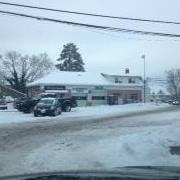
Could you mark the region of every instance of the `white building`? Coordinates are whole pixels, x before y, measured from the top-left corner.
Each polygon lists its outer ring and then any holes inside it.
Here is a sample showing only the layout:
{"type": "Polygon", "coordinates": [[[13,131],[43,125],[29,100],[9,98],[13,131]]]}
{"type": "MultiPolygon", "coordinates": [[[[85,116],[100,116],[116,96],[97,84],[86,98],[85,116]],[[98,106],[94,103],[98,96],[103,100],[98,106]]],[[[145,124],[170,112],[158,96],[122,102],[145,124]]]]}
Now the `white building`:
{"type": "Polygon", "coordinates": [[[64,91],[71,91],[72,95],[76,97],[78,101],[78,105],[82,106],[87,105],[110,104],[117,104],[130,103],[139,102],[143,101],[143,82],[141,76],[130,75],[129,71],[127,68],[125,73],[121,75],[113,75],[100,73],[78,72],[57,71],[50,74],[28,85],[28,94],[30,97],[38,95],[40,93],[51,90],[64,91]]]}

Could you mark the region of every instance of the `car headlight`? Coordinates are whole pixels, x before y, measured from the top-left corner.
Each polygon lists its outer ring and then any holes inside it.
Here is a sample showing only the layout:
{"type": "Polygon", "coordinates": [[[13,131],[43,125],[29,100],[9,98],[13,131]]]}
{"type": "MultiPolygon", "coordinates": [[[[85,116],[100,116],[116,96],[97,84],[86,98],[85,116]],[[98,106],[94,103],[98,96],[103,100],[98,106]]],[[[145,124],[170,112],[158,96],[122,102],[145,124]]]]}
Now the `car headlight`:
{"type": "Polygon", "coordinates": [[[54,108],[56,107],[52,106],[51,105],[50,110],[54,110],[54,108]]]}

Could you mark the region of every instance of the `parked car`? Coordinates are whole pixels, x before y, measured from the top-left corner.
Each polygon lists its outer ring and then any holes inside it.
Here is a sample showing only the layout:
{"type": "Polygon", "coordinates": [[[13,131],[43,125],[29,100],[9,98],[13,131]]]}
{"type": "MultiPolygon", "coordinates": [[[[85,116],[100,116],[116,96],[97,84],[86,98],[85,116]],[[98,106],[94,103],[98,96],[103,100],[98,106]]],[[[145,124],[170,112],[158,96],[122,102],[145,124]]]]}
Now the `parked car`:
{"type": "Polygon", "coordinates": [[[180,105],[180,101],[178,100],[176,100],[171,103],[174,105],[180,105]]]}
{"type": "Polygon", "coordinates": [[[39,101],[43,98],[58,98],[60,100],[61,104],[62,111],[66,112],[70,112],[71,110],[71,108],[77,107],[77,102],[75,97],[71,96],[66,96],[60,95],[60,96],[55,93],[43,93],[43,96],[40,95],[39,97],[35,98],[23,98],[19,99],[14,102],[14,107],[20,111],[24,112],[25,113],[29,113],[33,112],[34,108],[39,101]]]}
{"type": "Polygon", "coordinates": [[[71,108],[77,107],[77,102],[76,97],[72,96],[71,95],[68,91],[68,93],[62,92],[64,93],[52,92],[54,91],[50,91],[45,93],[40,94],[41,98],[53,97],[54,98],[59,98],[60,101],[62,105],[62,111],[66,112],[70,112],[71,110],[71,108]]]}
{"type": "Polygon", "coordinates": [[[60,99],[56,98],[42,98],[37,104],[34,108],[34,116],[36,117],[40,115],[45,115],[56,116],[60,114],[61,114],[61,104],[62,106],[60,99]]]}
{"type": "Polygon", "coordinates": [[[165,103],[172,104],[173,102],[173,100],[169,99],[170,100],[166,100],[165,103]]]}
{"type": "Polygon", "coordinates": [[[0,99],[0,110],[7,110],[8,109],[7,104],[5,100],[6,99],[0,99]]]}

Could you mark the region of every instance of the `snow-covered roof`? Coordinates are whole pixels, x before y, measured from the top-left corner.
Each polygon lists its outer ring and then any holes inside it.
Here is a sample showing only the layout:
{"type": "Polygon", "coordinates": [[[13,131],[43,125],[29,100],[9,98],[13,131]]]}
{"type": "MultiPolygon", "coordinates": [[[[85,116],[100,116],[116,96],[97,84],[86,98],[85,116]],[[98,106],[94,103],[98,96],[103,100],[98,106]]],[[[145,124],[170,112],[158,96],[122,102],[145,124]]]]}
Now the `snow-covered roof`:
{"type": "Polygon", "coordinates": [[[136,74],[130,73],[120,73],[122,74],[118,73],[117,74],[113,73],[109,74],[105,73],[101,73],[102,75],[107,76],[120,77],[133,77],[142,78],[142,76],[136,74]]]}
{"type": "Polygon", "coordinates": [[[57,85],[55,84],[73,85],[85,85],[83,84],[90,85],[107,85],[111,84],[99,73],[98,75],[98,73],[80,72],[75,72],[59,71],[55,71],[40,79],[34,82],[29,84],[28,86],[31,86],[39,84],[52,84],[57,85]]]}
{"type": "Polygon", "coordinates": [[[41,85],[41,84],[46,85],[60,85],[58,84],[67,85],[119,85],[111,82],[107,79],[100,73],[84,72],[78,72],[60,71],[55,71],[40,79],[36,81],[29,84],[28,85],[28,86],[41,85]]]}

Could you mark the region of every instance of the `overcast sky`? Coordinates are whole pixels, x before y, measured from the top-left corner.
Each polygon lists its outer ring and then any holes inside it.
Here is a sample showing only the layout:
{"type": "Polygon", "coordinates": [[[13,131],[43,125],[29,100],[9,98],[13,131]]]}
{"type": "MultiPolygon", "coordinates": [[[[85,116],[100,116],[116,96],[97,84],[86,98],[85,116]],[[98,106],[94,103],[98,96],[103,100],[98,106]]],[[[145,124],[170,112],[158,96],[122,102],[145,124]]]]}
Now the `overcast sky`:
{"type": "MultiPolygon", "coordinates": [[[[79,52],[81,53],[85,63],[85,67],[87,71],[118,73],[120,74],[123,68],[130,67],[130,71],[141,75],[143,71],[143,62],[141,58],[142,53],[146,55],[147,72],[149,76],[162,74],[166,70],[173,68],[180,68],[180,39],[133,35],[120,33],[102,33],[98,31],[91,31],[84,28],[75,27],[54,23],[34,20],[0,14],[0,54],[2,54],[9,50],[16,50],[23,53],[36,53],[47,52],[54,63],[55,63],[64,44],[71,42],[75,43],[79,48],[79,52]]],[[[124,0],[9,0],[8,2],[18,3],[52,8],[76,11],[81,11],[89,13],[94,13],[118,16],[122,16],[138,18],[176,21],[180,21],[180,0],[124,0]]],[[[47,12],[0,5],[0,10],[5,10],[43,16],[65,20],[101,25],[150,31],[180,34],[180,25],[163,25],[144,23],[138,23],[119,20],[112,20],[93,17],[83,17],[79,15],[67,15],[60,13],[47,12]]]]}

